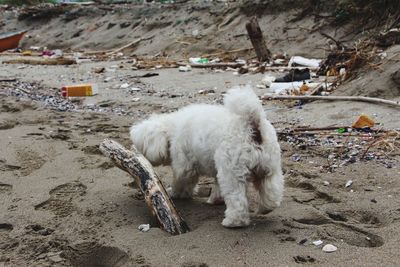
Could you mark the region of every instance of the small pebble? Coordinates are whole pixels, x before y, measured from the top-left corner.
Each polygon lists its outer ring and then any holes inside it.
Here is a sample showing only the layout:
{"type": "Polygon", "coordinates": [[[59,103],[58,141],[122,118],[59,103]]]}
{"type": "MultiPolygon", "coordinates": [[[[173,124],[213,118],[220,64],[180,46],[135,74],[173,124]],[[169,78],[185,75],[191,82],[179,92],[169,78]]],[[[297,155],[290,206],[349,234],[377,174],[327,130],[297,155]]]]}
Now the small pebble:
{"type": "Polygon", "coordinates": [[[348,180],[345,185],[346,188],[350,187],[353,183],[353,181],[352,180],[348,180]]]}
{"type": "Polygon", "coordinates": [[[331,244],[326,244],[328,245],[325,245],[322,249],[324,252],[329,253],[335,252],[337,249],[337,247],[331,244]]]}

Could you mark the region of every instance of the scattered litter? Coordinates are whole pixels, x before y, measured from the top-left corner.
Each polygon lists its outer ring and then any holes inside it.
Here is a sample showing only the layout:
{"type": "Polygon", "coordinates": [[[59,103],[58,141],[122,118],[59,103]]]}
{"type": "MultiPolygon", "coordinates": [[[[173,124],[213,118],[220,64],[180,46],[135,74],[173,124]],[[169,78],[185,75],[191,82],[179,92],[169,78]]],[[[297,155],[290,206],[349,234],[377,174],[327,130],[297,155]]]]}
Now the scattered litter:
{"type": "Polygon", "coordinates": [[[149,72],[151,73],[147,73],[143,75],[139,76],[133,76],[136,78],[141,78],[139,77],[143,78],[146,78],[155,76],[159,76],[159,73],[153,73],[149,72]]]}
{"type": "MultiPolygon", "coordinates": [[[[207,58],[189,58],[189,62],[193,64],[202,64],[209,63],[209,59],[207,58]]],[[[217,62],[213,62],[211,63],[215,63],[217,62]]]]}
{"type": "Polygon", "coordinates": [[[141,89],[137,87],[133,87],[129,89],[129,92],[137,92],[141,91],[141,89]]]}
{"type": "Polygon", "coordinates": [[[26,50],[22,52],[22,55],[25,56],[32,56],[32,54],[33,54],[31,50],[26,50]]]}
{"type": "Polygon", "coordinates": [[[284,83],[298,81],[303,81],[308,80],[311,78],[310,71],[308,68],[302,69],[296,69],[298,68],[290,70],[285,76],[277,78],[276,77],[275,82],[284,83]]]}
{"type": "Polygon", "coordinates": [[[297,162],[301,160],[301,156],[298,154],[293,154],[291,158],[293,160],[291,161],[297,162]]]}
{"type": "Polygon", "coordinates": [[[319,246],[319,245],[323,244],[323,241],[321,240],[317,240],[312,242],[315,246],[319,246]]]}
{"type": "Polygon", "coordinates": [[[271,84],[275,81],[276,77],[266,74],[268,75],[265,75],[262,79],[260,83],[264,88],[267,87],[267,88],[271,86],[271,84]]]}
{"type": "Polygon", "coordinates": [[[348,180],[345,185],[346,188],[350,187],[353,183],[353,181],[352,180],[348,180]]]}
{"type": "Polygon", "coordinates": [[[374,197],[373,199],[371,199],[372,204],[373,203],[377,203],[377,201],[374,197]]]}
{"type": "Polygon", "coordinates": [[[298,242],[298,244],[303,245],[309,240],[306,238],[303,239],[298,242]]]}
{"type": "Polygon", "coordinates": [[[291,67],[294,65],[298,65],[310,67],[319,67],[322,61],[321,59],[310,59],[299,56],[293,56],[289,61],[288,66],[291,67]]]}
{"type": "Polygon", "coordinates": [[[130,86],[129,85],[128,83],[123,83],[125,84],[121,84],[120,87],[122,89],[126,89],[130,86]]]}
{"type": "Polygon", "coordinates": [[[138,229],[143,232],[146,232],[150,230],[150,225],[148,224],[143,224],[139,225],[138,229]]]}
{"type": "Polygon", "coordinates": [[[185,65],[187,66],[180,66],[179,69],[180,72],[188,72],[192,70],[190,65],[185,65]]]}
{"type": "Polygon", "coordinates": [[[90,84],[78,84],[80,85],[75,85],[63,86],[61,90],[61,93],[63,97],[73,97],[88,96],[92,96],[97,94],[98,92],[98,88],[96,85],[90,84]]]}
{"type": "Polygon", "coordinates": [[[140,100],[140,98],[136,97],[138,98],[133,98],[132,101],[135,102],[141,101],[140,100]]]}
{"type": "Polygon", "coordinates": [[[235,62],[241,64],[246,64],[246,60],[242,59],[236,59],[235,62]]]}
{"type": "Polygon", "coordinates": [[[357,129],[366,128],[372,128],[375,124],[374,120],[373,120],[366,115],[363,114],[359,116],[357,120],[353,123],[352,127],[357,129]]]}
{"type": "Polygon", "coordinates": [[[327,181],[325,181],[323,182],[324,186],[329,186],[331,184],[327,181]]]}
{"type": "Polygon", "coordinates": [[[329,253],[335,252],[337,249],[337,247],[331,244],[326,244],[328,245],[325,245],[322,249],[324,252],[329,253]]]}
{"type": "Polygon", "coordinates": [[[199,94],[205,95],[210,94],[215,94],[215,90],[211,89],[205,89],[203,90],[199,90],[198,93],[199,94]]]}
{"type": "Polygon", "coordinates": [[[192,36],[194,37],[197,37],[199,34],[199,30],[195,29],[197,30],[193,30],[192,32],[192,36]]]}
{"type": "Polygon", "coordinates": [[[301,95],[303,95],[307,92],[308,92],[310,88],[304,81],[303,84],[299,89],[301,95]]]}
{"type": "Polygon", "coordinates": [[[287,93],[287,91],[299,90],[299,89],[303,84],[303,82],[299,82],[298,81],[294,82],[278,82],[280,83],[272,82],[270,85],[270,89],[272,93],[280,94],[283,93],[287,93]]]}

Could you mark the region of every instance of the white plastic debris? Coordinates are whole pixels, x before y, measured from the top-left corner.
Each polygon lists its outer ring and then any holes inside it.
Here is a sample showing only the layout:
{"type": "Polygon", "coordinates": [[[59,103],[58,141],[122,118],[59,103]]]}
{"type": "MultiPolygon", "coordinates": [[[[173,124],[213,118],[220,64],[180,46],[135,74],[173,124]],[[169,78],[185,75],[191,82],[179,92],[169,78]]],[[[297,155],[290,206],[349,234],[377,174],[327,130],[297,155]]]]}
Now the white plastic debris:
{"type": "Polygon", "coordinates": [[[324,186],[329,186],[331,184],[327,181],[325,181],[323,182],[324,186]]]}
{"type": "Polygon", "coordinates": [[[131,92],[136,92],[141,91],[141,89],[136,87],[133,87],[128,90],[131,92]]]}
{"type": "Polygon", "coordinates": [[[284,59],[276,59],[273,61],[274,65],[284,65],[286,60],[284,59]]]}
{"type": "Polygon", "coordinates": [[[292,56],[288,64],[289,67],[292,67],[293,64],[295,64],[310,67],[319,67],[320,64],[322,60],[320,59],[310,59],[299,56],[292,56]]]}
{"type": "Polygon", "coordinates": [[[133,98],[132,101],[135,102],[141,101],[140,100],[140,98],[138,96],[137,98],[133,98]]]}
{"type": "Polygon", "coordinates": [[[242,59],[237,59],[234,61],[240,64],[246,64],[246,60],[242,59]]]}
{"type": "Polygon", "coordinates": [[[319,246],[319,245],[323,244],[323,241],[321,240],[317,240],[312,242],[315,246],[319,246]]]}
{"type": "Polygon", "coordinates": [[[288,90],[298,90],[303,84],[303,82],[301,81],[297,81],[295,82],[283,82],[278,83],[272,82],[270,85],[270,89],[272,93],[280,94],[283,93],[287,93],[288,90]]]}
{"type": "Polygon", "coordinates": [[[185,66],[180,66],[179,69],[180,72],[187,72],[191,71],[191,66],[189,65],[185,66]]]}
{"type": "Polygon", "coordinates": [[[196,29],[192,31],[192,35],[193,37],[197,37],[199,35],[199,31],[200,30],[196,29]]]}
{"type": "Polygon", "coordinates": [[[121,84],[120,87],[122,89],[126,89],[130,86],[129,85],[128,83],[123,83],[125,84],[121,84]]]}
{"type": "Polygon", "coordinates": [[[29,49],[35,51],[39,51],[41,48],[42,47],[36,46],[30,46],[29,49]]]}
{"type": "Polygon", "coordinates": [[[56,58],[64,56],[63,55],[63,51],[59,49],[56,49],[52,51],[54,53],[52,57],[52,58],[56,58]]]}
{"type": "Polygon", "coordinates": [[[275,81],[276,77],[266,74],[268,75],[266,75],[262,78],[261,83],[263,85],[265,85],[265,87],[270,87],[273,82],[275,81]]]}
{"type": "Polygon", "coordinates": [[[348,180],[345,185],[346,188],[350,187],[353,183],[353,181],[352,180],[348,180]]]}
{"type": "Polygon", "coordinates": [[[326,244],[328,245],[325,245],[322,249],[324,252],[329,253],[335,252],[337,249],[337,247],[331,244],[326,244]]]}
{"type": "Polygon", "coordinates": [[[146,232],[150,230],[150,225],[148,224],[142,224],[138,226],[138,229],[143,232],[146,232]]]}

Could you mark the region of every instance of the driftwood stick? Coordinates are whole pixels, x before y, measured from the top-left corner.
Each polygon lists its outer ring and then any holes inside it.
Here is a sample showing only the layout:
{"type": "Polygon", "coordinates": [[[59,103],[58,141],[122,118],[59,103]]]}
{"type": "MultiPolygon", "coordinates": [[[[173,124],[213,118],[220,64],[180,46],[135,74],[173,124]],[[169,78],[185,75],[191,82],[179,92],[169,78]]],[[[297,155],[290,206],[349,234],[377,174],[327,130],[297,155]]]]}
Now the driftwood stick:
{"type": "Polygon", "coordinates": [[[136,40],[127,44],[128,45],[125,45],[112,51],[107,53],[108,54],[115,54],[125,49],[135,45],[139,43],[143,40],[145,39],[142,38],[140,38],[136,40]]]}
{"type": "Polygon", "coordinates": [[[223,55],[228,54],[243,52],[245,52],[253,50],[255,48],[240,48],[242,49],[238,49],[226,51],[214,53],[208,54],[204,54],[200,56],[202,57],[210,57],[223,55]]]}
{"type": "Polygon", "coordinates": [[[238,68],[243,66],[246,64],[233,62],[227,63],[203,63],[205,64],[199,63],[190,64],[179,62],[176,64],[179,66],[185,66],[189,65],[193,68],[228,68],[226,67],[234,68],[238,68]]]}
{"type": "Polygon", "coordinates": [[[250,21],[246,24],[246,29],[248,33],[250,39],[255,50],[257,57],[260,62],[264,62],[269,60],[271,57],[271,53],[268,48],[267,49],[266,43],[256,17],[252,17],[250,21]]]}
{"type": "Polygon", "coordinates": [[[87,51],[83,53],[86,55],[92,55],[103,54],[112,55],[117,53],[123,50],[132,46],[136,45],[142,41],[149,40],[153,38],[155,36],[150,36],[152,37],[144,38],[139,38],[123,46],[116,49],[111,50],[95,51],[87,51]]]}
{"type": "Polygon", "coordinates": [[[394,101],[377,98],[368,97],[356,96],[299,96],[277,95],[263,95],[265,96],[261,96],[262,100],[316,100],[337,101],[354,101],[367,102],[377,104],[384,104],[396,107],[400,107],[400,102],[398,101],[394,101]]]}
{"type": "Polygon", "coordinates": [[[22,58],[17,58],[15,59],[7,60],[3,61],[3,63],[8,64],[20,64],[39,65],[70,65],[75,64],[77,63],[75,59],[63,58],[50,58],[42,59],[22,58]]]}
{"type": "Polygon", "coordinates": [[[100,151],[109,158],[121,169],[133,176],[137,185],[142,191],[145,197],[145,201],[151,212],[157,219],[162,229],[167,232],[174,235],[185,233],[190,231],[189,227],[181,217],[167,193],[158,176],[155,172],[150,162],[133,147],[131,151],[126,149],[118,143],[109,139],[105,139],[100,145],[100,151]]]}

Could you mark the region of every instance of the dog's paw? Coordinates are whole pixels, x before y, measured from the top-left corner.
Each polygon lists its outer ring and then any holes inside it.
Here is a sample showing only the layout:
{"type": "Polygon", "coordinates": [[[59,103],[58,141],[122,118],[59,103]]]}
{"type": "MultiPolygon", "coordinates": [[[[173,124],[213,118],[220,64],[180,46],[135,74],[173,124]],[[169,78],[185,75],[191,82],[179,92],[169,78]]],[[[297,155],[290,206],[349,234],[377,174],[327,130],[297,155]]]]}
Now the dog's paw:
{"type": "Polygon", "coordinates": [[[273,211],[275,209],[273,208],[266,208],[268,207],[259,206],[256,212],[256,214],[264,215],[269,213],[273,211]]]}
{"type": "Polygon", "coordinates": [[[215,205],[221,205],[225,204],[224,199],[223,197],[210,197],[207,201],[208,204],[215,205]]]}
{"type": "Polygon", "coordinates": [[[188,199],[193,197],[193,193],[185,192],[179,192],[174,191],[172,187],[168,187],[166,190],[169,196],[173,199],[188,199]]]}
{"type": "Polygon", "coordinates": [[[280,201],[272,202],[273,201],[268,201],[268,203],[261,204],[261,203],[258,204],[258,208],[256,212],[256,214],[267,214],[271,212],[276,208],[280,206],[280,201]]]}
{"type": "Polygon", "coordinates": [[[230,228],[245,227],[249,225],[250,224],[250,220],[247,216],[245,217],[233,218],[227,217],[222,221],[222,225],[225,227],[230,228]]]}

